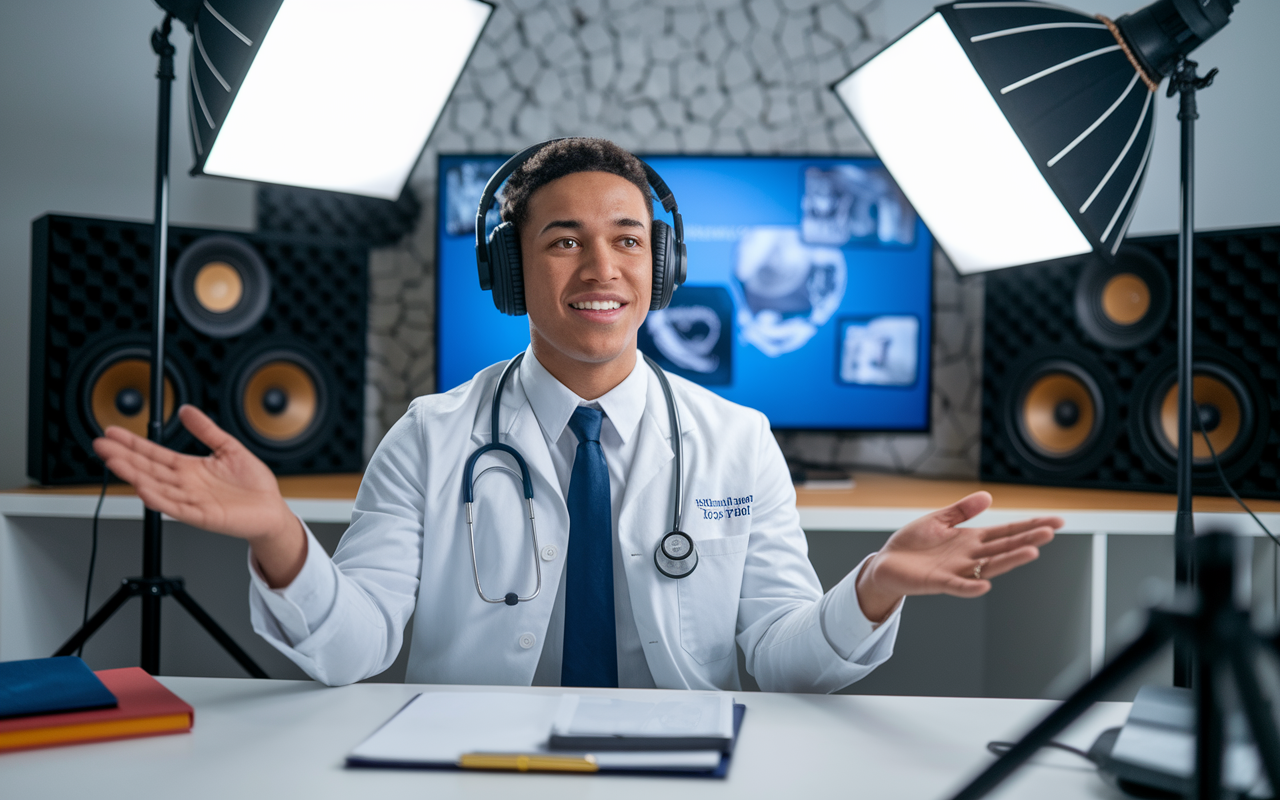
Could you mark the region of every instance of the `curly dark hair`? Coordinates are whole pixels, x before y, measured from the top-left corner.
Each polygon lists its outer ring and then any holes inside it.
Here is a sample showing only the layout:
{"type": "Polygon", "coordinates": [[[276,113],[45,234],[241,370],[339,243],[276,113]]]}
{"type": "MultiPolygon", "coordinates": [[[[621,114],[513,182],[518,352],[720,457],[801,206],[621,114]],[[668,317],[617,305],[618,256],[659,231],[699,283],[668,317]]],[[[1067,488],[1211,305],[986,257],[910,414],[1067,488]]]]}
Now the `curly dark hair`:
{"type": "Polygon", "coordinates": [[[502,219],[513,224],[518,233],[527,218],[529,198],[539,189],[558,178],[581,172],[603,172],[620,176],[637,186],[642,193],[650,221],[653,217],[652,196],[644,168],[640,160],[629,152],[610,141],[598,138],[580,137],[555,141],[545,146],[512,173],[506,182],[501,209],[502,219]]]}

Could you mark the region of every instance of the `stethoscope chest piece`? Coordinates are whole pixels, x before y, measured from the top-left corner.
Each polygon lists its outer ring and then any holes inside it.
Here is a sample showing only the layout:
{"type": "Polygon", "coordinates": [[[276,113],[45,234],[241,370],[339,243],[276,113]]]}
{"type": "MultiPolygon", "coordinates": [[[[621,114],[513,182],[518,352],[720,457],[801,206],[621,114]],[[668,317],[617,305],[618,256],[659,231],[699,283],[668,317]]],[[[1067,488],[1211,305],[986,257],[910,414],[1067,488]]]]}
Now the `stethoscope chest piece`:
{"type": "Polygon", "coordinates": [[[680,530],[673,530],[664,536],[655,552],[654,559],[658,571],[665,576],[673,579],[684,578],[693,572],[698,563],[698,553],[690,536],[680,530]]]}

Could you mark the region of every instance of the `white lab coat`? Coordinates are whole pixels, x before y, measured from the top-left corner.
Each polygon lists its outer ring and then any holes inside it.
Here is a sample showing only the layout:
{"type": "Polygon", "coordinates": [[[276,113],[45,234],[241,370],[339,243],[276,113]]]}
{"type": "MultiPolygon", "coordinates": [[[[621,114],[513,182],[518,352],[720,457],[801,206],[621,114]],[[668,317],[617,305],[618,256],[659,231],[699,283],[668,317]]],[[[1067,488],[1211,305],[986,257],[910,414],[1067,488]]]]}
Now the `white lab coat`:
{"type": "MultiPolygon", "coordinates": [[[[533,590],[535,557],[542,571],[538,598],[512,606],[482,602],[476,590],[462,494],[464,464],[473,451],[490,441],[491,402],[501,363],[450,392],[417,398],[380,443],[358,492],[350,528],[334,554],[336,595],[327,616],[302,640],[291,643],[264,600],[265,584],[256,581],[250,598],[254,628],[317,680],[331,684],[347,684],[384,671],[399,653],[406,621],[416,608],[407,678],[409,682],[529,685],[535,674],[565,562],[569,520],[545,440],[516,373],[509,381],[501,402],[501,440],[523,454],[531,471],[539,551],[533,551],[524,497],[512,475],[493,472],[476,483],[475,535],[480,578],[490,597],[533,590]]],[[[873,631],[857,609],[835,615],[864,626],[860,644],[842,657],[823,630],[822,591],[810,562],[787,468],[764,414],[728,402],[689,381],[671,375],[683,432],[685,485],[682,528],[695,540],[701,560],[693,574],[677,581],[659,574],[652,553],[671,523],[674,461],[666,404],[658,381],[651,380],[617,526],[633,613],[650,672],[658,688],[739,689],[735,641],[745,653],[747,668],[765,690],[829,692],[860,679],[892,654],[899,612],[873,631]]],[[[474,470],[512,463],[486,453],[474,470]]],[[[312,538],[309,560],[324,558],[312,538]]]]}

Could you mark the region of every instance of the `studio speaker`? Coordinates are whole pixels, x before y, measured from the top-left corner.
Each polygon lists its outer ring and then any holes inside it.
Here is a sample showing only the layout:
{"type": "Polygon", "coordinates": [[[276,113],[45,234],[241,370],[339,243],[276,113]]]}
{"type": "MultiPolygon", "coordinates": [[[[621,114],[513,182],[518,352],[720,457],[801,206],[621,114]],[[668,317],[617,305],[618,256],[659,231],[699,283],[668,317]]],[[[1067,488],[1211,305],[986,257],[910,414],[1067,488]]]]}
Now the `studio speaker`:
{"type": "MultiPolygon", "coordinates": [[[[278,233],[234,233],[170,227],[170,279],[166,298],[165,445],[193,455],[208,452],[183,429],[174,412],[184,402],[201,408],[280,474],[355,472],[363,468],[363,416],[367,302],[367,242],[278,233]]],[[[150,224],[50,215],[33,222],[27,473],[42,484],[71,484],[100,480],[101,466],[92,453],[91,441],[113,424],[144,435],[150,415],[151,261],[152,228],[150,224]]]]}
{"type": "MultiPolygon", "coordinates": [[[[1177,446],[1176,320],[1174,316],[1177,236],[1153,236],[1128,239],[1113,264],[1092,256],[1070,262],[1005,270],[985,275],[985,301],[981,475],[984,480],[1083,487],[1174,492],[1177,446]]],[[[1210,456],[1210,443],[1234,487],[1244,496],[1280,499],[1280,227],[1198,233],[1195,242],[1195,327],[1193,392],[1208,440],[1197,431],[1193,441],[1195,492],[1225,495],[1210,456]]]]}

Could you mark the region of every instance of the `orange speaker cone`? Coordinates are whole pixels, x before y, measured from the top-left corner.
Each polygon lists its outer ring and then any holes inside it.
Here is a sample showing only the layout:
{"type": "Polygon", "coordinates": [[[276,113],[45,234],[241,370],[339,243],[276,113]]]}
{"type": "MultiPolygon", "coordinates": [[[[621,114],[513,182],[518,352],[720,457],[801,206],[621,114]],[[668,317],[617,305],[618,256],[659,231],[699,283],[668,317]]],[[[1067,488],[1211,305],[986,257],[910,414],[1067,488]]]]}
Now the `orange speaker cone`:
{"type": "Polygon", "coordinates": [[[275,442],[288,442],[305,434],[316,421],[319,403],[317,387],[313,378],[304,367],[286,360],[273,360],[258,366],[246,382],[241,401],[244,418],[256,434],[275,442]]]}
{"type": "MultiPolygon", "coordinates": [[[[1241,400],[1227,383],[1213,376],[1196,375],[1193,380],[1193,401],[1200,407],[1212,407],[1216,412],[1217,426],[1207,432],[1214,451],[1221,456],[1235,443],[1241,431],[1243,416],[1241,400]]],[[[1160,410],[1160,431],[1175,452],[1178,446],[1178,411],[1177,382],[1164,395],[1160,410]]],[[[1193,417],[1193,461],[1198,464],[1207,464],[1213,462],[1211,452],[1193,417]]]]}
{"type": "Polygon", "coordinates": [[[202,266],[196,273],[193,286],[195,298],[202,307],[213,313],[225,313],[235,308],[240,302],[244,292],[244,281],[239,271],[224,261],[212,261],[202,266]]]}
{"type": "Polygon", "coordinates": [[[1102,289],[1101,304],[1103,312],[1108,320],[1118,325],[1129,326],[1141,321],[1151,309],[1151,290],[1145,281],[1133,273],[1121,273],[1109,279],[1102,289]]]}
{"type": "Polygon", "coordinates": [[[1092,391],[1077,377],[1065,372],[1050,372],[1038,378],[1024,396],[1021,412],[1023,428],[1031,446],[1046,456],[1059,458],[1071,455],[1086,444],[1094,430],[1097,412],[1092,391]]]}
{"type": "MultiPolygon", "coordinates": [[[[102,371],[90,389],[90,410],[99,433],[114,425],[145,437],[150,416],[150,364],[146,360],[138,358],[124,358],[112,364],[102,371]]],[[[166,424],[172,416],[174,408],[174,389],[171,381],[166,377],[164,384],[163,416],[166,424]]]]}

